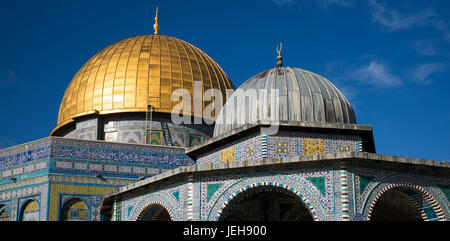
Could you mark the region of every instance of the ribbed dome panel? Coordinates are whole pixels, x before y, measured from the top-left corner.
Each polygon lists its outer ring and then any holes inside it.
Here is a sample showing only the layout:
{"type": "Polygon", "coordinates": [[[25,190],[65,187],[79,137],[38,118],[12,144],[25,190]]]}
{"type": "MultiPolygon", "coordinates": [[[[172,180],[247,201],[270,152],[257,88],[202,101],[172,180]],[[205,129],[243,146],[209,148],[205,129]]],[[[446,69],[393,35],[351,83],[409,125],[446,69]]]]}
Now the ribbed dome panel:
{"type": "Polygon", "coordinates": [[[274,68],[260,73],[243,83],[228,100],[217,117],[214,132],[214,136],[220,135],[243,125],[257,121],[261,121],[260,116],[261,111],[267,111],[268,116],[272,116],[270,102],[270,93],[271,89],[278,89],[279,93],[279,97],[276,101],[279,111],[279,120],[286,121],[323,122],[350,124],[355,124],[356,120],[354,112],[352,107],[343,94],[327,79],[321,76],[305,70],[294,68],[285,67],[283,68],[274,68]],[[261,96],[260,90],[267,90],[267,96],[261,96]],[[252,95],[248,90],[255,90],[256,95],[252,95]],[[241,93],[246,93],[244,98],[241,93]]]}

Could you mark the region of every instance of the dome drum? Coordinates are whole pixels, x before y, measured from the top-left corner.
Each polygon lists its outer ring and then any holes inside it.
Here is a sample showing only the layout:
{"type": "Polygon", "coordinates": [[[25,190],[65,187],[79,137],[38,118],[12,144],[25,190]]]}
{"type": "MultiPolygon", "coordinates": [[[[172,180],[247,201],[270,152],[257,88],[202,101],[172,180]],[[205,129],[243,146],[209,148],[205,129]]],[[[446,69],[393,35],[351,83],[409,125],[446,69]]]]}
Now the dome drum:
{"type": "Polygon", "coordinates": [[[95,140],[103,140],[111,142],[162,145],[167,145],[185,147],[192,146],[210,138],[212,135],[213,127],[209,125],[180,124],[178,125],[172,124],[170,114],[162,113],[154,113],[150,123],[149,140],[145,140],[146,136],[145,133],[148,129],[145,113],[129,112],[131,113],[120,113],[104,115],[89,115],[77,118],[71,123],[66,125],[53,134],[59,136],[76,139],[95,140]],[[166,135],[170,135],[171,144],[167,143],[166,135]],[[164,125],[168,127],[168,132],[163,129],[164,125]]]}

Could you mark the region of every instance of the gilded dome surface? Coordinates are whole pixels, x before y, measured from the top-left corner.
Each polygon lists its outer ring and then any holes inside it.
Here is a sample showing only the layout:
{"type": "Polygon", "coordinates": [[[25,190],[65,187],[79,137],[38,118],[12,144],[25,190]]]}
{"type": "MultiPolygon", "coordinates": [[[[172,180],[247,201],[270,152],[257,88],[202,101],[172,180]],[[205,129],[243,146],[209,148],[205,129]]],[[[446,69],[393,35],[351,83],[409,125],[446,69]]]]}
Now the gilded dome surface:
{"type": "MultiPolygon", "coordinates": [[[[202,91],[212,88],[219,89],[225,98],[225,89],[235,89],[230,79],[216,62],[198,48],[182,40],[172,37],[156,34],[130,37],[109,46],[99,52],[86,62],[73,78],[64,95],[60,107],[58,118],[58,125],[52,132],[64,125],[73,121],[73,118],[93,113],[102,114],[129,112],[145,112],[147,108],[147,102],[153,106],[155,112],[171,113],[172,109],[180,101],[171,101],[171,95],[173,90],[180,88],[188,90],[193,101],[194,81],[202,81],[202,91]]],[[[192,106],[190,115],[194,116],[194,110],[192,106]]],[[[202,108],[209,104],[205,101],[202,108]]]]}
{"type": "Polygon", "coordinates": [[[221,111],[217,116],[214,131],[214,136],[220,135],[244,125],[262,120],[259,113],[266,112],[270,117],[274,108],[268,104],[271,102],[270,95],[270,89],[277,89],[279,95],[276,99],[276,105],[278,105],[278,117],[280,121],[323,122],[350,124],[356,124],[356,118],[352,107],[345,97],[329,80],[315,73],[297,68],[283,67],[269,69],[256,75],[245,82],[230,96],[221,111]],[[256,90],[256,95],[248,94],[247,90],[256,90]],[[259,90],[267,90],[267,95],[261,95],[259,90]]]}

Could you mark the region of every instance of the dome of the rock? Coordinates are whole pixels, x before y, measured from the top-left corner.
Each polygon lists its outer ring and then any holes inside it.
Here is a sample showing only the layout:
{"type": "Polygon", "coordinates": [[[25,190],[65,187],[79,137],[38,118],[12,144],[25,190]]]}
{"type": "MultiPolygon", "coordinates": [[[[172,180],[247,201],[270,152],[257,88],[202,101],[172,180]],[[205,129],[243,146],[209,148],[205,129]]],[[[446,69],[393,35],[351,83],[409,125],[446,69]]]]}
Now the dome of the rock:
{"type": "MultiPolygon", "coordinates": [[[[146,112],[148,103],[153,106],[154,112],[171,113],[172,108],[180,101],[171,101],[172,91],[179,88],[187,89],[193,97],[194,81],[202,81],[202,91],[212,88],[219,89],[225,97],[225,89],[235,89],[230,79],[215,61],[198,48],[180,39],[159,34],[153,34],[130,37],[115,43],[105,48],[89,59],[75,75],[68,86],[61,102],[58,118],[57,126],[53,129],[52,134],[68,123],[74,122],[74,118],[95,114],[101,115],[115,113],[146,112]]],[[[208,103],[204,102],[202,106],[204,108],[208,103]]],[[[194,115],[193,107],[190,114],[194,115]]]]}

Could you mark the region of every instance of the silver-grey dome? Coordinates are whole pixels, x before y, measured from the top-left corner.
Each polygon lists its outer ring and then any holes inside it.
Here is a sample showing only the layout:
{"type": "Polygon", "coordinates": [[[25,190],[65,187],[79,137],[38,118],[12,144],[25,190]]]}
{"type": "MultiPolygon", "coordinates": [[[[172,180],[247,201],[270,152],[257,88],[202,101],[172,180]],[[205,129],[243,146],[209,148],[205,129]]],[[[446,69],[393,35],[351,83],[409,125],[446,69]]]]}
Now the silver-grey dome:
{"type": "Polygon", "coordinates": [[[278,106],[278,117],[280,121],[323,122],[350,124],[356,124],[356,118],[352,107],[345,97],[330,81],[323,77],[308,71],[296,68],[282,67],[267,70],[254,76],[242,84],[229,98],[217,116],[214,131],[214,136],[220,135],[237,128],[246,124],[251,124],[257,121],[262,121],[260,117],[261,111],[268,111],[270,116],[270,89],[278,89],[279,93],[276,103],[278,106]],[[248,94],[246,90],[255,90],[256,95],[248,94]],[[267,95],[260,94],[260,90],[267,90],[267,95]]]}

